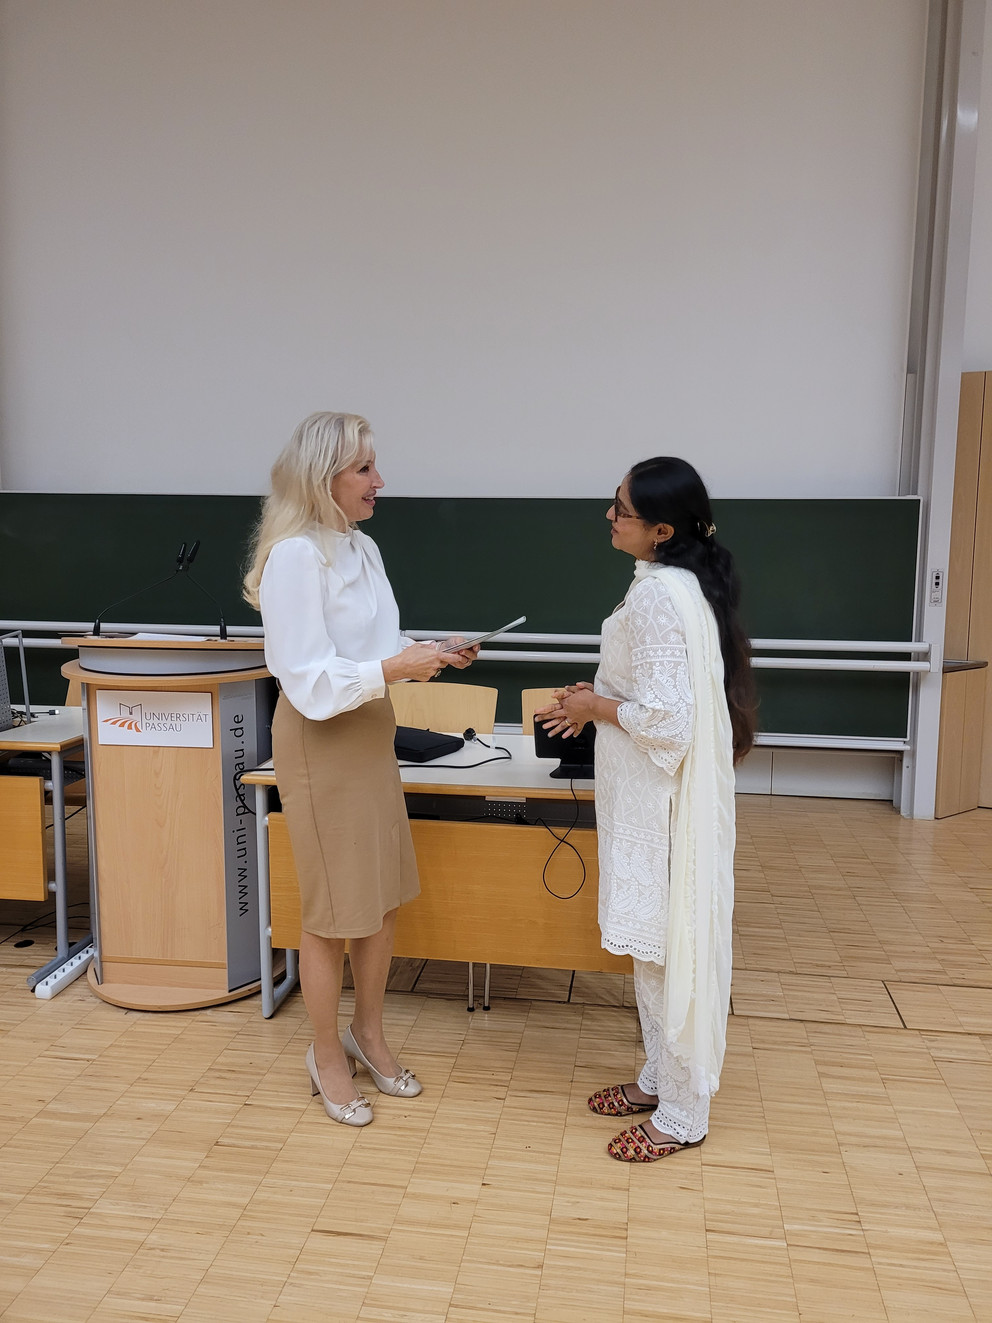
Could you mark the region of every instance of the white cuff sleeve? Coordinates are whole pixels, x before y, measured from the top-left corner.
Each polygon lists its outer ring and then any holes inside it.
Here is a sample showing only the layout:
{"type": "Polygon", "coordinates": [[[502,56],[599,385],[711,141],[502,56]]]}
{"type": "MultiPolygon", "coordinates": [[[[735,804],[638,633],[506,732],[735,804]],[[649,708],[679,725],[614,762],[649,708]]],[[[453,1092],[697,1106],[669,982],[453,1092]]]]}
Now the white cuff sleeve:
{"type": "Polygon", "coordinates": [[[357,663],[358,679],[363,691],[363,702],[384,697],[386,690],[381,661],[374,660],[357,663]]]}

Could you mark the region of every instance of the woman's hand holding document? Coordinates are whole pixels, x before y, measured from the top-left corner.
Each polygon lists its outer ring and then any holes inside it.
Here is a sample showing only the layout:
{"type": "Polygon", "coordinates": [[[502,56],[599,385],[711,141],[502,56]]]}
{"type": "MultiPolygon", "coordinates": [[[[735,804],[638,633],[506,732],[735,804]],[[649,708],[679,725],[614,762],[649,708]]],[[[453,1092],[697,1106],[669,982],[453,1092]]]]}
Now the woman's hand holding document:
{"type": "Polygon", "coordinates": [[[456,636],[448,639],[444,646],[439,646],[439,651],[446,654],[457,653],[467,656],[470,660],[474,660],[482,643],[489,641],[525,622],[527,617],[524,615],[505,625],[495,630],[476,636],[467,641],[456,636]]]}

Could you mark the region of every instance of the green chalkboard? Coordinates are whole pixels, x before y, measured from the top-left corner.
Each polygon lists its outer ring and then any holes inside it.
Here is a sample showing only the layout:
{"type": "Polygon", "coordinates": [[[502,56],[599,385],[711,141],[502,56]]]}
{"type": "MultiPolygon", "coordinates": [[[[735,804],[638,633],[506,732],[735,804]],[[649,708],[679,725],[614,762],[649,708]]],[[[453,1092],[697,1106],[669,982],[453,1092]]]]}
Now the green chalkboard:
{"type": "MultiPolygon", "coordinates": [[[[488,628],[523,613],[530,632],[594,633],[625,592],[633,562],[610,547],[605,500],[382,498],[367,529],[379,542],[407,629],[488,628]]],[[[260,502],[251,496],[0,494],[0,616],[5,619],[90,620],[120,598],[169,573],[181,542],[202,541],[193,574],[221,603],[229,624],[257,624],[258,618],[240,598],[240,574],[260,502]]],[[[726,500],[714,502],[719,538],[734,552],[744,582],[744,620],[751,636],[898,641],[912,638],[919,514],[916,498],[830,500],[726,500]]],[[[793,733],[900,736],[906,733],[909,682],[901,675],[758,671],[762,729],[793,733]]],[[[210,603],[182,578],[110,612],[107,619],[169,623],[208,623],[216,618],[210,603]]],[[[500,685],[502,720],[519,719],[518,689],[590,675],[568,666],[485,663],[473,669],[472,680],[500,685]]],[[[32,652],[32,687],[36,701],[54,703],[65,690],[57,669],[66,654],[32,652]]]]}
{"type": "MultiPolygon", "coordinates": [[[[202,544],[193,567],[194,576],[221,602],[229,624],[258,624],[258,616],[240,598],[240,568],[259,509],[259,498],[222,496],[0,493],[0,619],[91,621],[111,603],[172,572],[180,544],[200,538],[202,544]]],[[[118,608],[107,619],[169,623],[210,623],[217,617],[210,603],[191,584],[178,580],[118,608]]],[[[36,704],[59,703],[66,692],[60,669],[71,652],[28,650],[30,695],[36,704]]],[[[16,667],[8,666],[12,696],[19,695],[20,681],[16,667]]]]}

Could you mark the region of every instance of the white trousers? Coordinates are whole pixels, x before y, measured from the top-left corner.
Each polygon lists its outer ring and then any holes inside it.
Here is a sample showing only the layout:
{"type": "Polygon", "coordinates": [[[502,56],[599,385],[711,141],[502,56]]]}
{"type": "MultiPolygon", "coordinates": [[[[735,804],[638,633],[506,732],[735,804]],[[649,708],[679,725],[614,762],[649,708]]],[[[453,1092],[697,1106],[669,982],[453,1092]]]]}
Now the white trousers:
{"type": "Polygon", "coordinates": [[[664,998],[664,966],[634,958],[634,983],[643,1041],[647,1059],[637,1082],[640,1090],[658,1096],[658,1106],[650,1119],[658,1129],[683,1143],[699,1141],[708,1131],[710,1098],[695,1092],[691,1086],[689,1069],[667,1048],[662,1029],[664,998]]]}

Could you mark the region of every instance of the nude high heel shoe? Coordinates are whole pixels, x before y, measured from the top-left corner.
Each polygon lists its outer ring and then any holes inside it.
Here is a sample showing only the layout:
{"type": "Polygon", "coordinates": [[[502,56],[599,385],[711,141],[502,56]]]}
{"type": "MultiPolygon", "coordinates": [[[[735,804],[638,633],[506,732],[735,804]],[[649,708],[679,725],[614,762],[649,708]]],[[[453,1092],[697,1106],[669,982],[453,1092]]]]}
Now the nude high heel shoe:
{"type": "Polygon", "coordinates": [[[393,1096],[414,1097],[422,1093],[422,1085],[411,1071],[402,1068],[400,1074],[394,1077],[386,1077],[375,1069],[360,1049],[349,1026],[342,1037],[342,1044],[349,1061],[349,1069],[353,1069],[355,1060],[361,1063],[370,1074],[379,1091],[393,1096]]]}
{"type": "Polygon", "coordinates": [[[364,1126],[372,1122],[374,1118],[371,1103],[361,1094],[346,1104],[340,1105],[333,1102],[326,1096],[320,1082],[315,1060],[314,1047],[311,1042],[306,1055],[306,1063],[311,1085],[311,1096],[320,1096],[326,1113],[333,1121],[352,1126],[364,1126]]]}

